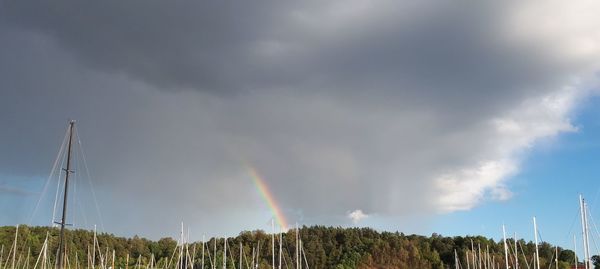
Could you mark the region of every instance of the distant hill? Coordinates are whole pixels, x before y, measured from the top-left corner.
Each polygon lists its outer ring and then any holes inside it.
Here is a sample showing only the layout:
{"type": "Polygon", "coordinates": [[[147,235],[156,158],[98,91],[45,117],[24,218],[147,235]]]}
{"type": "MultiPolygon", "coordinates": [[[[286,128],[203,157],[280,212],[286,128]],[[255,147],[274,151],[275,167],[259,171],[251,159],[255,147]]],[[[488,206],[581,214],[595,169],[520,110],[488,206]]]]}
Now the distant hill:
{"type": "MultiPolygon", "coordinates": [[[[480,245],[482,257],[494,264],[494,268],[504,268],[504,244],[481,236],[447,237],[435,234],[429,237],[417,235],[404,235],[403,233],[379,232],[369,228],[348,228],[313,226],[301,228],[300,235],[304,251],[303,260],[304,269],[308,263],[309,268],[404,268],[409,269],[432,268],[455,268],[455,249],[463,268],[467,268],[466,255],[469,254],[470,268],[474,268],[472,262],[471,241],[477,253],[480,245]],[[483,255],[489,249],[490,256],[483,255]]],[[[177,259],[176,251],[177,241],[171,238],[163,238],[157,241],[153,241],[138,237],[126,238],[103,233],[98,235],[95,262],[97,269],[104,262],[107,267],[113,264],[112,256],[114,251],[114,268],[147,268],[152,256],[156,268],[175,268],[177,259]]],[[[261,231],[245,231],[234,237],[227,239],[227,268],[239,268],[240,242],[243,248],[242,269],[247,269],[251,267],[253,252],[258,252],[258,269],[270,269],[272,261],[271,235],[261,231]]],[[[48,232],[50,239],[48,249],[49,265],[54,260],[57,244],[58,230],[54,228],[19,226],[18,246],[15,258],[17,264],[16,268],[33,268],[48,232]]],[[[85,230],[68,230],[66,239],[68,252],[68,264],[70,268],[87,269],[91,262],[87,255],[93,250],[93,232],[85,230]]],[[[0,227],[0,268],[11,268],[15,226],[0,227]]],[[[214,257],[215,238],[206,241],[205,269],[211,269],[209,258],[216,261],[216,268],[223,268],[224,239],[218,238],[216,244],[216,260],[214,257]]],[[[295,267],[295,230],[283,235],[283,268],[291,269],[295,267]]],[[[520,268],[532,267],[534,249],[534,243],[518,240],[520,268]]],[[[541,268],[554,268],[555,247],[543,241],[539,248],[541,268]]],[[[188,246],[186,253],[194,259],[194,268],[201,268],[202,252],[202,242],[194,242],[188,246]]],[[[559,268],[569,268],[574,260],[574,252],[558,247],[559,268]]],[[[510,264],[514,263],[514,241],[510,239],[510,264]]],[[[278,241],[276,241],[276,264],[278,260],[278,241]]]]}

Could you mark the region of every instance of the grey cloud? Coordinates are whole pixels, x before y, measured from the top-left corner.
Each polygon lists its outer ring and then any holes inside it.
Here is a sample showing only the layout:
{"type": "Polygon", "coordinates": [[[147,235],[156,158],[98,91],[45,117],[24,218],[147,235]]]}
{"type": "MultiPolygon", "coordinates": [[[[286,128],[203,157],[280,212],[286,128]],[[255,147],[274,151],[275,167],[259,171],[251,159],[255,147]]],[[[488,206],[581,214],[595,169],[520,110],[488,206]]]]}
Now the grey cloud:
{"type": "Polygon", "coordinates": [[[540,44],[516,41],[501,29],[512,4],[423,2],[418,4],[384,1],[365,4],[337,2],[286,3],[278,1],[251,3],[167,1],[40,2],[4,1],[0,10],[0,38],[5,49],[0,52],[0,121],[5,126],[0,131],[0,151],[14,153],[0,156],[0,171],[11,174],[44,176],[48,172],[68,117],[79,119],[79,129],[92,171],[110,227],[129,233],[134,225],[153,235],[176,226],[181,217],[219,232],[224,229],[218,218],[227,223],[262,224],[248,214],[263,210],[243,163],[250,163],[262,173],[291,220],[308,219],[327,224],[345,218],[347,211],[359,209],[370,215],[430,214],[436,210],[433,200],[439,195],[432,182],[436,176],[498,156],[495,144],[502,136],[489,123],[529,99],[538,99],[563,87],[572,72],[570,66],[548,56],[540,44]],[[114,220],[132,211],[139,217],[120,224],[114,220]]]}
{"type": "Polygon", "coordinates": [[[509,102],[530,93],[522,93],[524,87],[536,90],[540,79],[548,79],[548,64],[535,48],[504,42],[504,34],[496,29],[508,11],[504,5],[485,3],[444,4],[432,0],[417,4],[376,2],[365,8],[366,15],[346,18],[335,13],[346,8],[343,2],[322,3],[318,1],[289,4],[272,1],[245,3],[170,1],[134,1],[123,3],[119,1],[85,4],[74,1],[62,1],[55,3],[12,1],[5,3],[2,16],[7,23],[48,34],[87,64],[111,73],[121,72],[157,85],[161,88],[189,88],[214,92],[236,92],[263,89],[292,88],[373,92],[385,91],[400,98],[410,98],[435,108],[440,104],[431,101],[439,98],[449,104],[440,107],[478,108],[482,98],[494,98],[499,107],[502,99],[509,102]]]}
{"type": "Polygon", "coordinates": [[[22,196],[24,195],[26,195],[24,196],[37,194],[37,193],[22,189],[18,188],[11,187],[7,186],[0,186],[0,193],[10,194],[22,196]]]}

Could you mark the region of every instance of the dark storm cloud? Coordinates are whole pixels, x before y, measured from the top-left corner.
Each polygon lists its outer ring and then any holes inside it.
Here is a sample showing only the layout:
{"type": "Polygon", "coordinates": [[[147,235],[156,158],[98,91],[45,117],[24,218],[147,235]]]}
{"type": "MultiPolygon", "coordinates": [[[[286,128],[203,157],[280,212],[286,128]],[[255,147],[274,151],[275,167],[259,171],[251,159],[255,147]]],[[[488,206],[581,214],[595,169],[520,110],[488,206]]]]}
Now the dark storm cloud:
{"type": "Polygon", "coordinates": [[[50,35],[87,64],[110,73],[123,73],[168,89],[190,88],[213,92],[235,92],[265,89],[299,87],[305,90],[380,92],[400,98],[410,98],[435,108],[438,104],[432,101],[441,100],[448,104],[441,107],[477,107],[484,98],[493,98],[500,107],[504,100],[511,101],[529,94],[525,89],[539,90],[539,81],[548,79],[548,64],[536,49],[504,42],[499,23],[507,14],[506,4],[480,3],[461,4],[426,1],[418,4],[389,2],[357,3],[311,1],[291,4],[274,1],[246,2],[194,1],[106,1],[94,3],[83,3],[76,1],[43,2],[9,1],[4,4],[2,20],[10,24],[50,35]]]}
{"type": "Polygon", "coordinates": [[[64,1],[55,3],[45,2],[20,2],[12,1],[4,3],[2,18],[8,23],[50,34],[89,64],[112,73],[124,72],[166,87],[193,87],[211,91],[225,90],[239,85],[236,81],[252,76],[255,65],[252,61],[251,49],[260,38],[261,33],[268,32],[273,25],[274,17],[286,15],[278,15],[282,5],[275,1],[266,2],[262,5],[246,2],[239,3],[175,1],[169,3],[160,1],[134,1],[125,3],[117,1],[112,1],[84,4],[73,1],[64,1]]]}
{"type": "Polygon", "coordinates": [[[0,151],[12,153],[0,155],[0,173],[27,176],[45,176],[55,155],[68,118],[76,118],[104,209],[111,212],[109,220],[136,211],[139,217],[111,226],[123,232],[134,226],[154,235],[175,226],[182,216],[215,231],[223,231],[223,223],[247,223],[261,208],[244,165],[249,162],[261,172],[290,219],[329,223],[350,211],[398,215],[446,210],[467,209],[493,193],[506,193],[501,180],[516,169],[513,151],[524,149],[538,138],[571,130],[567,115],[579,92],[561,92],[572,76],[587,73],[589,66],[576,60],[560,58],[566,49],[552,50],[543,39],[517,37],[509,24],[518,2],[487,2],[465,3],[377,1],[310,1],[289,3],[273,1],[231,3],[223,1],[106,1],[85,3],[74,1],[4,1],[0,7],[0,87],[2,95],[0,102],[0,151]],[[438,189],[440,176],[446,180],[461,188],[438,189]],[[448,207],[436,203],[448,194],[448,207]],[[153,218],[160,211],[163,222],[146,221],[153,218]],[[545,101],[560,101],[558,107],[545,101]]]}

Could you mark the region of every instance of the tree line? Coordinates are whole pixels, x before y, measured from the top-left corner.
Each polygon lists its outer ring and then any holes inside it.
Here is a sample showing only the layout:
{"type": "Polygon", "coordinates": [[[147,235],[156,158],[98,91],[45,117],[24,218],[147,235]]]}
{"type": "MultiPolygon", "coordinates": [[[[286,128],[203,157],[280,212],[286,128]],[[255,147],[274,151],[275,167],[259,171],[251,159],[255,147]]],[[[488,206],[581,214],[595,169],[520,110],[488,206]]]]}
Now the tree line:
{"type": "MultiPolygon", "coordinates": [[[[447,237],[436,234],[430,236],[414,235],[407,235],[397,232],[379,232],[370,228],[350,228],[315,226],[304,227],[299,230],[303,251],[300,257],[304,268],[384,268],[430,269],[455,268],[455,261],[457,257],[462,268],[467,268],[467,258],[471,269],[475,269],[473,263],[474,253],[486,261],[493,261],[496,269],[504,268],[504,242],[481,236],[463,236],[447,237]]],[[[178,241],[172,238],[165,238],[155,241],[137,236],[129,238],[103,233],[97,235],[97,247],[93,248],[94,236],[93,231],[76,229],[66,231],[67,258],[72,269],[76,263],[82,269],[88,268],[92,249],[96,249],[95,264],[100,264],[101,256],[106,260],[115,257],[110,266],[135,269],[147,268],[151,260],[156,268],[175,267],[174,257],[178,249],[178,241]]],[[[271,268],[273,260],[272,236],[261,230],[241,232],[238,236],[227,238],[227,269],[243,269],[252,268],[252,261],[261,269],[271,268]],[[239,268],[240,254],[242,258],[242,268],[239,268]]],[[[26,268],[24,264],[33,264],[41,249],[47,234],[49,239],[48,246],[49,259],[54,259],[58,243],[58,228],[19,226],[17,245],[17,251],[14,256],[18,256],[22,268],[26,268]]],[[[225,242],[224,238],[211,238],[205,242],[190,242],[185,251],[196,269],[202,267],[202,253],[204,248],[204,269],[223,268],[225,242]]],[[[539,246],[540,268],[555,268],[556,261],[561,269],[571,268],[574,263],[575,255],[573,251],[554,246],[543,241],[539,246]]],[[[296,260],[296,240],[295,229],[282,234],[282,269],[294,269],[296,260]]],[[[0,269],[10,268],[8,253],[14,248],[15,226],[0,227],[0,269]]],[[[516,243],[520,268],[532,267],[535,248],[534,242],[519,239],[516,243]]],[[[511,269],[515,256],[515,240],[509,239],[509,248],[511,269]]],[[[275,250],[275,262],[279,264],[279,238],[276,237],[275,250]]]]}

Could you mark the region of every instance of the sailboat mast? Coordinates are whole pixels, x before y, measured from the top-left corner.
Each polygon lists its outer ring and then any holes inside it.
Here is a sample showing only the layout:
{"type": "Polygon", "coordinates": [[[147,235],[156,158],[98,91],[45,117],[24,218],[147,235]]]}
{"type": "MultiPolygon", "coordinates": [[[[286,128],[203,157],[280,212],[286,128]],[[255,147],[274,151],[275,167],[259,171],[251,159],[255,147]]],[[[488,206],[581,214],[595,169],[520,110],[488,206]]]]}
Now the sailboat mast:
{"type": "Polygon", "coordinates": [[[584,255],[583,259],[584,263],[584,267],[585,269],[589,269],[589,261],[588,263],[589,258],[587,249],[588,245],[587,228],[587,223],[585,211],[585,200],[584,200],[582,195],[580,195],[580,202],[581,222],[582,228],[583,248],[584,255]]]}
{"type": "Polygon", "coordinates": [[[533,268],[536,269],[540,269],[539,253],[538,246],[538,236],[536,219],[537,218],[533,217],[534,230],[535,246],[536,267],[533,268]]]}
{"type": "Polygon", "coordinates": [[[271,219],[272,229],[272,269],[275,269],[275,232],[274,223],[274,219],[275,218],[271,219]]]}
{"type": "Polygon", "coordinates": [[[514,242],[515,246],[514,250],[515,249],[514,253],[515,257],[515,269],[518,269],[519,268],[518,257],[518,253],[517,236],[515,231],[514,236],[514,242]]]}
{"type": "Polygon", "coordinates": [[[1,245],[0,248],[0,266],[1,266],[3,261],[4,245],[1,245]]]}
{"type": "Polygon", "coordinates": [[[185,259],[184,252],[184,244],[185,246],[184,237],[184,225],[182,221],[181,223],[180,242],[181,246],[180,244],[179,250],[180,248],[179,255],[179,263],[178,261],[179,266],[177,266],[181,269],[184,269],[184,257],[185,259]]]}
{"type": "Polygon", "coordinates": [[[65,181],[64,190],[63,205],[62,218],[60,224],[61,225],[59,242],[57,262],[57,269],[62,269],[63,265],[64,253],[64,229],[66,224],[67,208],[68,189],[69,175],[74,171],[71,171],[71,160],[72,146],[73,132],[75,121],[71,120],[69,123],[69,137],[67,157],[67,166],[65,170],[65,181]]]}
{"type": "Polygon", "coordinates": [[[212,263],[213,267],[213,269],[216,269],[217,265],[216,266],[217,258],[217,241],[216,243],[217,239],[215,236],[214,241],[214,253],[213,258],[214,262],[212,263]]]}
{"type": "Polygon", "coordinates": [[[482,266],[481,251],[481,243],[478,243],[478,266],[479,264],[478,268],[480,269],[484,268],[482,266]]]}
{"type": "Polygon", "coordinates": [[[252,250],[252,260],[251,267],[252,265],[251,269],[254,269],[256,267],[255,264],[255,249],[253,245],[252,250]]]}
{"type": "Polygon", "coordinates": [[[17,250],[17,246],[19,225],[17,225],[16,228],[15,233],[15,237],[13,246],[12,257],[12,269],[15,269],[16,256],[17,250]]]}
{"type": "Polygon", "coordinates": [[[459,261],[456,249],[454,249],[455,266],[455,269],[459,269],[459,261]]]}
{"type": "Polygon", "coordinates": [[[504,243],[505,261],[506,269],[509,269],[508,249],[508,248],[506,236],[506,232],[504,224],[502,225],[503,235],[504,243]]]}
{"type": "Polygon", "coordinates": [[[465,260],[467,265],[467,269],[470,269],[470,263],[469,258],[470,260],[469,255],[469,250],[467,249],[465,253],[465,260]]]}
{"type": "Polygon", "coordinates": [[[476,265],[475,258],[476,260],[475,256],[476,258],[476,253],[474,249],[474,244],[472,238],[471,240],[471,248],[473,267],[475,269],[477,267],[476,265]]]}
{"type": "Polygon", "coordinates": [[[278,269],[282,269],[282,230],[280,229],[282,229],[280,226],[279,241],[279,264],[278,269]]]}
{"type": "Polygon", "coordinates": [[[587,204],[584,199],[583,202],[584,215],[585,223],[585,227],[586,247],[585,249],[587,257],[586,263],[588,268],[591,269],[592,267],[592,263],[591,259],[592,257],[590,253],[590,246],[589,229],[589,225],[587,211],[588,213],[587,204]]]}
{"type": "Polygon", "coordinates": [[[260,262],[260,240],[257,244],[256,262],[255,267],[257,269],[260,262]]]}
{"type": "Polygon", "coordinates": [[[97,242],[97,234],[96,225],[94,225],[94,235],[93,240],[92,257],[92,269],[95,269],[96,246],[97,242]]]}
{"type": "Polygon", "coordinates": [[[295,230],[296,242],[295,247],[296,265],[295,269],[299,269],[299,240],[298,227],[298,223],[296,223],[296,232],[295,230]]]}

